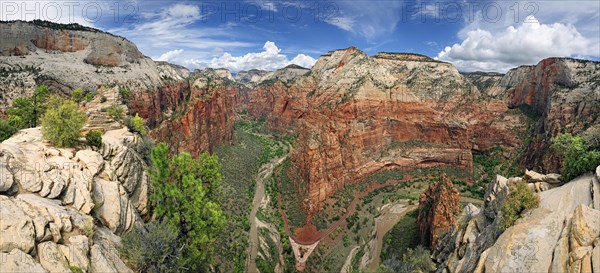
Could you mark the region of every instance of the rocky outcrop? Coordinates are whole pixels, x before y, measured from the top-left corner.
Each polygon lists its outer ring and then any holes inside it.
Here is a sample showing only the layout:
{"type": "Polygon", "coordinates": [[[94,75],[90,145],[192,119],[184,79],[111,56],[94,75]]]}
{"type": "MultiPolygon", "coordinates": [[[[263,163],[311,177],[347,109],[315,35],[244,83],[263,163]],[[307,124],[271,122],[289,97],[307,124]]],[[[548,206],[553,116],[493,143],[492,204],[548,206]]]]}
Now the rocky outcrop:
{"type": "Polygon", "coordinates": [[[106,132],[103,136],[103,145],[101,149],[85,147],[78,149],[57,149],[42,141],[39,127],[19,131],[16,135],[1,143],[2,159],[1,165],[6,170],[2,174],[2,185],[11,185],[9,189],[0,193],[0,251],[2,255],[2,271],[13,272],[70,272],[69,267],[74,266],[88,272],[130,272],[118,255],[119,236],[136,225],[142,223],[141,218],[148,213],[148,180],[145,163],[131,147],[139,139],[124,128],[106,132]]]}
{"type": "Polygon", "coordinates": [[[429,188],[421,194],[419,201],[419,213],[417,219],[417,224],[419,228],[420,238],[421,244],[434,248],[438,245],[440,238],[453,226],[456,221],[456,216],[459,211],[458,203],[459,201],[459,193],[453,186],[452,181],[444,174],[439,181],[429,186],[429,188]]]}
{"type": "Polygon", "coordinates": [[[488,186],[483,207],[479,210],[466,207],[458,222],[440,243],[434,254],[439,265],[438,272],[589,272],[596,269],[593,261],[599,257],[595,252],[600,241],[600,199],[599,188],[600,165],[594,174],[585,174],[561,186],[543,191],[539,193],[540,201],[539,207],[529,211],[512,226],[505,230],[500,227],[499,214],[505,198],[514,184],[528,182],[520,178],[506,178],[499,176],[488,186]]]}
{"type": "MultiPolygon", "coordinates": [[[[29,22],[14,21],[16,22],[0,22],[0,29],[4,39],[0,43],[0,115],[12,102],[15,98],[31,95],[38,85],[48,85],[51,92],[67,94],[78,87],[87,92],[114,93],[115,103],[126,102],[126,111],[131,115],[139,114],[151,128],[158,140],[176,144],[171,147],[172,151],[187,151],[195,155],[200,152],[210,150],[213,146],[231,141],[233,124],[237,103],[238,86],[230,72],[224,69],[209,69],[192,73],[183,67],[162,62],[156,62],[140,53],[135,45],[126,39],[94,29],[80,26],[75,24],[67,25],[39,21],[29,22]],[[130,94],[127,99],[121,96],[119,90],[127,90],[130,94]]],[[[97,115],[93,118],[99,123],[106,119],[101,115],[97,115]]],[[[55,194],[58,190],[60,185],[56,185],[55,194]]],[[[5,186],[0,185],[0,190],[5,186]]]]}

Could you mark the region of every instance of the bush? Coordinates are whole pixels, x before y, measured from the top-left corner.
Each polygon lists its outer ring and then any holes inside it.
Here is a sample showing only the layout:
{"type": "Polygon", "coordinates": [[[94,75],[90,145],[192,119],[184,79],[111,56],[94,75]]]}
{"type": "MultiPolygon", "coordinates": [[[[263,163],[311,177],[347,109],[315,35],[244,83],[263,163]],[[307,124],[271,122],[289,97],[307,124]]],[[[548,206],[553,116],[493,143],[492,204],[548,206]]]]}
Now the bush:
{"type": "Polygon", "coordinates": [[[513,225],[517,219],[519,219],[524,212],[531,209],[538,207],[540,201],[538,195],[524,183],[519,183],[515,187],[511,189],[501,209],[501,223],[505,229],[513,225]]]}
{"type": "Polygon", "coordinates": [[[180,259],[181,255],[181,249],[178,243],[179,234],[177,228],[166,222],[163,223],[156,221],[145,224],[141,229],[137,227],[122,236],[122,246],[119,251],[124,259],[138,272],[180,272],[184,271],[183,265],[180,259]]]}
{"type": "Polygon", "coordinates": [[[85,271],[79,267],[77,266],[69,266],[68,268],[71,272],[76,273],[84,273],[85,271]]]}
{"type": "Polygon", "coordinates": [[[87,102],[89,102],[93,100],[97,93],[97,92],[93,91],[95,92],[89,92],[84,96],[83,100],[87,102]]]}
{"type": "Polygon", "coordinates": [[[110,107],[106,108],[106,112],[116,121],[121,121],[123,117],[123,108],[117,105],[111,105],[110,107]]]}
{"type": "Polygon", "coordinates": [[[124,104],[128,104],[129,98],[131,94],[131,91],[128,89],[121,87],[119,87],[119,93],[121,97],[122,103],[124,104]]]}
{"type": "Polygon", "coordinates": [[[554,151],[563,156],[563,160],[562,173],[564,181],[568,181],[580,175],[589,171],[593,171],[600,163],[600,151],[598,147],[596,147],[596,135],[592,130],[592,133],[586,134],[585,138],[581,136],[575,136],[568,134],[561,134],[553,139],[553,143],[552,147],[554,151]]]}
{"type": "Polygon", "coordinates": [[[78,107],[73,101],[65,100],[56,97],[51,99],[50,105],[52,105],[43,116],[41,121],[43,138],[49,141],[56,146],[61,147],[73,147],[81,136],[81,131],[87,120],[87,116],[78,107]]]}
{"type": "Polygon", "coordinates": [[[82,101],[84,97],[84,93],[82,89],[80,88],[76,88],[78,89],[73,90],[71,94],[71,96],[72,100],[76,102],[78,104],[82,101]]]}
{"type": "Polygon", "coordinates": [[[107,100],[108,99],[104,96],[101,96],[100,101],[101,103],[105,103],[107,100]]]}
{"type": "Polygon", "coordinates": [[[125,118],[124,122],[125,124],[131,132],[136,132],[143,136],[147,136],[147,131],[143,122],[143,119],[136,113],[137,114],[133,117],[129,117],[125,118]]]}
{"type": "Polygon", "coordinates": [[[17,128],[16,128],[8,123],[6,120],[2,119],[0,119],[0,142],[1,142],[9,138],[15,133],[17,132],[17,128]]]}
{"type": "Polygon", "coordinates": [[[94,219],[90,216],[89,216],[84,219],[84,223],[83,234],[89,238],[91,240],[93,237],[95,233],[95,226],[93,220],[94,219]]]}
{"type": "Polygon", "coordinates": [[[90,130],[86,135],[86,139],[89,145],[99,148],[102,146],[102,131],[98,130],[90,130]]]}
{"type": "Polygon", "coordinates": [[[141,138],[139,142],[136,144],[135,149],[145,162],[150,166],[152,163],[151,156],[151,152],[154,147],[154,142],[150,137],[146,136],[141,138]]]}

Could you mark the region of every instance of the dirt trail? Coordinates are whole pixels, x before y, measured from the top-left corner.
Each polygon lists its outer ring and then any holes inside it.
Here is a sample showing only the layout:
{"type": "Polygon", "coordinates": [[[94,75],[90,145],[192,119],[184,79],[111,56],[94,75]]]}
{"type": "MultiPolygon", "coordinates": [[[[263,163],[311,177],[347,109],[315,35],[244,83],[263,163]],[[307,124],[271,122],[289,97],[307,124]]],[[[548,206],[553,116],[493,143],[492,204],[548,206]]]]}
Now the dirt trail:
{"type": "Polygon", "coordinates": [[[259,221],[256,217],[257,212],[265,196],[265,181],[272,173],[276,166],[277,166],[286,159],[289,154],[289,148],[288,153],[281,157],[270,161],[270,162],[262,166],[259,172],[256,176],[256,183],[252,209],[249,218],[250,227],[249,236],[249,244],[247,266],[247,272],[258,272],[255,260],[258,254],[258,249],[260,244],[258,235],[259,221]]]}
{"type": "Polygon", "coordinates": [[[351,267],[352,260],[359,249],[361,247],[357,246],[354,246],[347,257],[345,262],[340,271],[340,273],[347,273],[350,271],[351,267]]]}

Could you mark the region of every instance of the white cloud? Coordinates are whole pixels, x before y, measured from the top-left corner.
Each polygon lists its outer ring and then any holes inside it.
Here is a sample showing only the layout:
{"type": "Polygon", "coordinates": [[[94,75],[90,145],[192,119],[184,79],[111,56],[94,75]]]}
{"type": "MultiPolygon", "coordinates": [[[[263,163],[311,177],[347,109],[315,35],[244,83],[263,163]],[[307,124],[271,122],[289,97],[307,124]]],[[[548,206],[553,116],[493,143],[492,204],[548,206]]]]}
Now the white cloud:
{"type": "Polygon", "coordinates": [[[460,70],[469,71],[481,70],[486,71],[497,71],[504,72],[509,69],[524,64],[535,64],[544,58],[594,54],[594,43],[579,33],[575,26],[558,23],[550,24],[541,24],[535,17],[531,16],[525,22],[516,27],[510,26],[503,30],[494,33],[490,31],[478,28],[467,32],[463,41],[459,44],[448,46],[437,55],[436,59],[450,62],[456,65],[460,70]]]}
{"type": "Polygon", "coordinates": [[[254,52],[248,53],[242,56],[234,56],[227,52],[223,53],[223,55],[206,62],[196,59],[190,59],[182,61],[182,64],[191,67],[199,68],[202,67],[225,68],[231,71],[236,72],[244,70],[257,69],[266,70],[270,71],[282,68],[290,64],[295,64],[309,68],[317,61],[313,58],[304,54],[299,54],[290,61],[287,56],[281,53],[281,49],[278,48],[274,42],[268,41],[263,45],[263,51],[259,52],[254,52]]]}
{"type": "Polygon", "coordinates": [[[182,54],[184,50],[182,49],[176,49],[164,53],[158,58],[156,59],[159,61],[163,61],[168,62],[182,54]]]}
{"type": "Polygon", "coordinates": [[[401,13],[404,3],[401,1],[362,1],[340,1],[332,2],[335,12],[330,16],[322,18],[324,22],[335,26],[341,29],[363,37],[370,41],[394,32],[398,24],[402,18],[401,13]]]}
{"type": "Polygon", "coordinates": [[[343,30],[348,31],[352,31],[353,29],[354,23],[354,19],[349,17],[332,17],[330,18],[326,18],[325,21],[327,23],[335,26],[343,30]]]}

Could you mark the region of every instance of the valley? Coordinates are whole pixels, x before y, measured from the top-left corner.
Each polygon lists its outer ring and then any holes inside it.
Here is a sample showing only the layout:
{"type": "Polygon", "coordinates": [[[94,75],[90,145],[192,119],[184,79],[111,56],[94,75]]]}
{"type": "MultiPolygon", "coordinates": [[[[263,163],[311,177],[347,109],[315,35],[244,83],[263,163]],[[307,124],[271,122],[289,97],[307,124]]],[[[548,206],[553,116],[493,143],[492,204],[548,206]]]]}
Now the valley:
{"type": "Polygon", "coordinates": [[[13,269],[40,272],[393,272],[412,265],[416,271],[457,272],[497,272],[545,269],[589,272],[579,268],[597,268],[600,232],[594,227],[600,214],[600,62],[570,58],[545,58],[536,64],[513,68],[504,73],[463,73],[452,64],[418,54],[382,52],[370,55],[353,46],[323,53],[310,69],[291,64],[273,71],[231,71],[221,68],[190,69],[147,57],[128,39],[88,27],[43,22],[0,22],[0,31],[14,34],[14,39],[0,41],[0,113],[3,141],[0,147],[1,252],[3,261],[10,261],[13,269]],[[544,247],[530,264],[508,253],[528,254],[512,245],[526,243],[544,247]],[[60,126],[75,131],[49,138],[60,126]],[[544,232],[527,233],[535,228],[544,232]]]}

